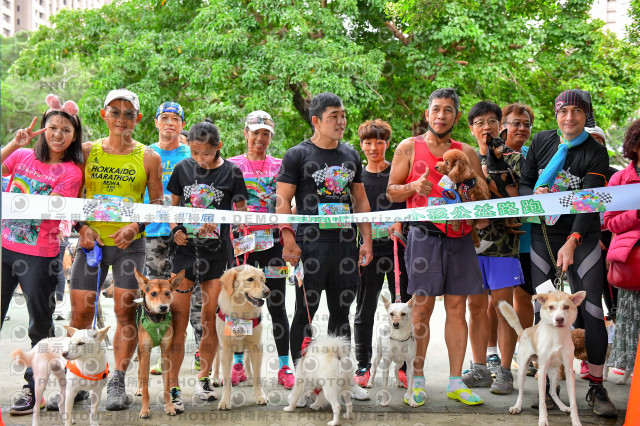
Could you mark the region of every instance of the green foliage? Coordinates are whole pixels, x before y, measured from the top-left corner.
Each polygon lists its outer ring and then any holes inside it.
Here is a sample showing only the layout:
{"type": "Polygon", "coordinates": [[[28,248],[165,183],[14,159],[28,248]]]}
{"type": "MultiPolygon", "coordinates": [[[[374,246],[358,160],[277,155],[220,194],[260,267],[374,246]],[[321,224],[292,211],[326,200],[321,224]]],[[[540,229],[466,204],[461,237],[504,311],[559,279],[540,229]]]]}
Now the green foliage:
{"type": "Polygon", "coordinates": [[[532,106],[536,115],[534,131],[556,127],[553,114],[554,99],[561,90],[579,88],[591,91],[598,123],[605,128],[616,123],[623,123],[640,104],[639,46],[601,32],[602,22],[589,19],[590,0],[555,1],[485,0],[481,2],[421,0],[342,0],[338,1],[266,0],[142,0],[126,2],[118,1],[97,10],[64,10],[51,19],[56,27],[37,30],[15,65],[11,76],[40,80],[55,77],[61,61],[77,60],[92,75],[80,103],[83,118],[94,138],[104,135],[106,127],[98,115],[107,91],[123,86],[139,93],[144,117],[134,136],[146,144],[158,140],[152,117],[158,104],[172,99],[185,107],[187,127],[207,116],[213,118],[220,128],[227,157],[244,151],[242,129],[244,116],[255,108],[270,111],[276,122],[276,133],[270,152],[281,156],[286,149],[312,134],[306,106],[313,95],[330,90],[341,96],[347,109],[349,122],[345,139],[357,146],[357,126],[364,120],[377,117],[390,121],[394,132],[390,157],[397,142],[424,129],[421,122],[430,92],[441,87],[455,87],[462,98],[463,117],[452,135],[456,139],[473,142],[466,123],[466,111],[479,100],[488,99],[502,105],[519,100],[532,106]]]}
{"type": "Polygon", "coordinates": [[[640,43],[640,0],[631,0],[629,5],[629,9],[628,14],[632,21],[630,25],[627,26],[627,37],[630,42],[639,45],[640,43]]]}

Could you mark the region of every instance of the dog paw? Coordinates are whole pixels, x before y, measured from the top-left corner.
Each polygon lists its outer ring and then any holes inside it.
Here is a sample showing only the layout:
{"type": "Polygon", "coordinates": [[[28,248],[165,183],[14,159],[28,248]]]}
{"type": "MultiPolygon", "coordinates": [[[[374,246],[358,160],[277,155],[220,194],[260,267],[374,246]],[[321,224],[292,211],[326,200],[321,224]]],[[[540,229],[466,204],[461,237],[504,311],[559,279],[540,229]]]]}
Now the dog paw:
{"type": "Polygon", "coordinates": [[[267,401],[268,402],[265,395],[264,394],[256,398],[257,404],[258,405],[267,405],[267,401]]]}
{"type": "Polygon", "coordinates": [[[418,403],[412,398],[411,397],[409,405],[414,408],[419,407],[418,403]]]}
{"type": "Polygon", "coordinates": [[[218,405],[218,410],[223,411],[231,410],[230,409],[230,405],[229,401],[227,401],[221,400],[219,404],[218,405]]]}
{"type": "Polygon", "coordinates": [[[144,419],[149,419],[150,417],[149,411],[141,411],[139,415],[139,418],[144,419]]]}
{"type": "Polygon", "coordinates": [[[320,409],[321,408],[321,404],[319,404],[316,402],[314,402],[314,403],[310,405],[310,408],[316,411],[320,409]]]}
{"type": "Polygon", "coordinates": [[[509,413],[515,415],[515,414],[519,414],[521,412],[521,408],[516,406],[514,406],[509,408],[509,413]]]}
{"type": "Polygon", "coordinates": [[[142,389],[138,388],[135,393],[136,396],[142,396],[142,389]]]}
{"type": "Polygon", "coordinates": [[[373,385],[372,381],[370,381],[366,384],[366,388],[372,388],[373,386],[373,385]]]}
{"type": "Polygon", "coordinates": [[[389,401],[381,401],[380,404],[383,407],[387,407],[389,405],[389,401]]]}
{"type": "Polygon", "coordinates": [[[330,421],[326,424],[329,426],[335,426],[339,425],[339,422],[337,421],[330,421]]]}
{"type": "Polygon", "coordinates": [[[170,416],[174,416],[176,415],[176,411],[172,403],[168,406],[167,407],[166,405],[164,409],[166,414],[170,416]]]}
{"type": "Polygon", "coordinates": [[[215,387],[219,387],[222,386],[222,380],[219,378],[213,377],[211,380],[211,385],[215,387]]]}
{"type": "Polygon", "coordinates": [[[549,426],[549,423],[547,418],[543,418],[545,419],[539,419],[538,426],[549,426]]]}
{"type": "Polygon", "coordinates": [[[343,414],[343,418],[348,420],[349,419],[354,419],[355,417],[353,413],[353,412],[349,414],[345,413],[343,414]]]}
{"type": "Polygon", "coordinates": [[[294,411],[294,406],[292,405],[290,405],[285,407],[284,406],[283,411],[287,412],[291,412],[294,411]]]}

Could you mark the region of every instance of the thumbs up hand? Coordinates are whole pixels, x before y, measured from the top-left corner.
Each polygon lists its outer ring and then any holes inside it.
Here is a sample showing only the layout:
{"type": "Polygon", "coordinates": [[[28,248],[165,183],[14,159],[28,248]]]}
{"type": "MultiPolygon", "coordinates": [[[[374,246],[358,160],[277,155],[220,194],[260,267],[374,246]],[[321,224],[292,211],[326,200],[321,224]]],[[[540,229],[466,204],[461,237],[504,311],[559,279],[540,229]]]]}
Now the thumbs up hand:
{"type": "Polygon", "coordinates": [[[417,180],[413,182],[413,187],[418,195],[427,196],[431,191],[433,184],[428,179],[429,173],[429,169],[427,168],[424,174],[417,180]]]}

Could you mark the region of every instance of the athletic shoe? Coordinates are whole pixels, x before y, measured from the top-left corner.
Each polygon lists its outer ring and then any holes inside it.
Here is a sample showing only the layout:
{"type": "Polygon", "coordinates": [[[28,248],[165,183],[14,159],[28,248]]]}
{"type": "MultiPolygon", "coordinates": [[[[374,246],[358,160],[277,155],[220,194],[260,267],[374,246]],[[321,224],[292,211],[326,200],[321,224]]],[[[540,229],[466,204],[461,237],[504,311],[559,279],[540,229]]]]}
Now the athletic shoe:
{"type": "Polygon", "coordinates": [[[244,367],[242,363],[235,363],[232,368],[232,385],[235,386],[242,382],[246,381],[247,377],[245,373],[244,367]]]}
{"type": "Polygon", "coordinates": [[[614,374],[619,375],[624,375],[626,374],[626,370],[621,368],[611,368],[611,372],[614,374]]]}
{"type": "Polygon", "coordinates": [[[617,411],[614,405],[610,399],[607,390],[601,385],[590,385],[589,390],[586,396],[586,399],[595,414],[604,417],[617,417],[617,411]]]}
{"type": "Polygon", "coordinates": [[[588,362],[584,361],[581,361],[580,375],[582,379],[589,380],[590,376],[589,370],[589,366],[588,362]]]}
{"type": "Polygon", "coordinates": [[[210,384],[209,377],[204,377],[197,380],[196,385],[196,390],[194,396],[198,397],[199,399],[209,401],[213,401],[219,398],[212,386],[210,384]]]}
{"type": "MultiPolygon", "coordinates": [[[[24,385],[22,390],[22,394],[12,405],[10,411],[10,415],[23,415],[32,414],[35,406],[34,393],[32,389],[28,385],[24,385]]],[[[42,398],[40,402],[40,409],[44,408],[46,405],[44,398],[42,398]]]]}
{"type": "Polygon", "coordinates": [[[512,393],[513,389],[513,376],[510,370],[504,367],[500,367],[492,384],[490,390],[491,393],[498,394],[507,395],[512,393]]]}
{"type": "MultiPolygon", "coordinates": [[[[402,370],[399,370],[399,379],[403,387],[406,389],[408,388],[408,385],[406,371],[402,370]]],[[[397,385],[400,386],[400,384],[397,385]]]]}
{"type": "Polygon", "coordinates": [[[172,387],[170,390],[170,394],[173,405],[175,410],[177,414],[184,412],[184,406],[181,394],[181,389],[178,387],[172,387]]]}
{"type": "Polygon", "coordinates": [[[492,378],[496,377],[497,373],[501,366],[501,361],[500,357],[496,354],[491,354],[493,355],[488,355],[486,358],[486,365],[490,373],[492,378]]]}
{"type": "MultiPolygon", "coordinates": [[[[418,406],[422,406],[426,402],[427,396],[426,390],[423,388],[414,388],[410,391],[413,392],[413,398],[415,402],[416,402],[418,406]]],[[[409,399],[409,391],[407,391],[404,396],[404,403],[408,405],[410,404],[409,399]]]]}
{"type": "Polygon", "coordinates": [[[486,365],[476,364],[470,361],[470,369],[464,372],[462,376],[462,380],[468,388],[479,387],[490,387],[493,382],[491,375],[486,365]]]}
{"type": "Polygon", "coordinates": [[[529,364],[528,368],[527,373],[526,375],[530,377],[535,377],[538,371],[537,367],[534,365],[533,361],[530,361],[529,364]]]}
{"type": "MultiPolygon", "coordinates": [[[[548,389],[549,385],[548,381],[547,383],[547,389],[545,393],[545,400],[546,406],[548,410],[554,408],[556,405],[552,398],[548,389]]],[[[539,407],[539,397],[538,392],[534,392],[534,398],[532,403],[531,408],[538,409],[539,407]]],[[[556,389],[556,394],[559,394],[560,390],[560,386],[558,385],[556,389]]]]}
{"type": "Polygon", "coordinates": [[[199,352],[196,352],[194,356],[195,358],[194,364],[194,368],[195,370],[199,370],[201,369],[200,358],[199,352]]]}
{"type": "Polygon", "coordinates": [[[354,376],[354,382],[359,386],[363,388],[366,388],[370,378],[370,373],[369,368],[364,367],[357,370],[355,375],[354,376]]]}
{"type": "MultiPolygon", "coordinates": [[[[55,394],[47,403],[46,407],[48,411],[59,411],[58,401],[59,403],[60,394],[55,394]]],[[[84,390],[80,390],[76,395],[74,399],[74,404],[80,402],[89,398],[90,394],[89,392],[84,390]]]]}
{"type": "Polygon", "coordinates": [[[107,396],[106,409],[110,411],[117,411],[122,410],[126,408],[131,404],[131,400],[126,393],[125,388],[125,384],[124,377],[119,378],[115,376],[113,376],[107,385],[107,396]]]}
{"type": "Polygon", "coordinates": [[[363,400],[368,400],[370,399],[369,392],[361,387],[354,383],[352,390],[353,396],[354,394],[354,399],[362,401],[363,400]]]}
{"type": "Polygon", "coordinates": [[[150,370],[150,374],[156,375],[160,375],[162,374],[161,359],[160,357],[155,364],[154,364],[150,370]]]}
{"type": "Polygon", "coordinates": [[[284,388],[288,390],[292,389],[295,383],[295,378],[293,372],[288,365],[283,365],[283,367],[279,370],[277,375],[278,379],[278,384],[284,386],[284,388]]]}

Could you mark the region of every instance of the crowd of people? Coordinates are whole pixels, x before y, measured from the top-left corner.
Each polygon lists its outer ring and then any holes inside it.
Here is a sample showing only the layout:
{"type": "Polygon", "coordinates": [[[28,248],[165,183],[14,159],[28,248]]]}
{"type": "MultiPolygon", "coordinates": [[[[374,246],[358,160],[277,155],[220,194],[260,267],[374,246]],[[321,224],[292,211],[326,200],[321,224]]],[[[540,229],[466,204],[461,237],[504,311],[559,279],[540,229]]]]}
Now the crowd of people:
{"type": "MultiPolygon", "coordinates": [[[[328,333],[351,338],[350,309],[355,300],[354,340],[357,363],[353,390],[356,399],[367,399],[375,313],[385,277],[391,294],[406,302],[413,298],[412,318],[417,346],[412,393],[419,406],[427,400],[425,361],[430,335],[430,320],[437,297],[444,296],[446,344],[449,358],[448,397],[470,406],[485,402],[472,388],[488,386],[493,394],[506,395],[513,391],[512,365],[535,374],[535,364],[515,359],[517,336],[496,307],[503,300],[513,305],[525,329],[540,319],[531,298],[538,284],[566,275],[572,292],[587,291],[576,327],[585,329],[588,360],[580,374],[590,382],[586,399],[597,415],[616,416],[616,410],[602,384],[607,344],[603,296],[608,295],[608,313],[626,320],[617,330],[611,362],[617,367],[632,368],[639,331],[638,292],[632,289],[616,292],[607,281],[607,259],[624,266],[640,246],[640,214],[639,210],[535,218],[517,221],[501,218],[458,223],[444,221],[245,225],[186,223],[136,223],[92,221],[72,223],[80,239],[69,278],[72,328],[91,328],[96,294],[110,269],[113,275],[114,311],[117,325],[113,343],[115,362],[107,387],[107,410],[125,410],[131,403],[125,388],[125,374],[137,344],[136,303],[139,291],[133,268],[154,279],[186,271],[171,306],[174,331],[168,376],[171,398],[177,412],[184,411],[179,376],[185,353],[185,331],[191,317],[199,347],[196,354],[199,370],[194,396],[206,402],[217,398],[210,377],[218,342],[214,327],[221,276],[228,267],[246,263],[263,269],[271,295],[267,301],[279,361],[278,384],[290,390],[296,380],[292,366],[302,355],[303,340],[312,335],[311,323],[324,291],[329,312],[328,333]],[[305,286],[295,286],[294,315],[290,325],[284,300],[289,266],[303,265],[305,286]],[[255,242],[250,252],[234,257],[233,240],[252,234],[255,242]],[[96,244],[102,248],[102,262],[95,268],[87,259],[96,244]],[[462,371],[468,339],[471,345],[470,368],[462,371]],[[394,239],[407,241],[394,260],[394,239]],[[475,226],[482,243],[476,248],[470,235],[475,226]]],[[[99,114],[108,128],[107,136],[84,144],[78,106],[49,95],[39,130],[34,130],[37,118],[2,149],[2,176],[10,176],[7,191],[92,199],[119,204],[127,202],[279,214],[324,215],[403,209],[444,204],[442,175],[435,167],[448,150],[462,150],[477,175],[486,179],[494,199],[639,182],[640,120],[633,123],[625,137],[624,154],[631,164],[620,172],[610,169],[603,131],[596,126],[589,93],[571,89],[559,94],[554,103],[558,129],[539,131],[530,139],[535,117],[531,107],[517,102],[501,107],[490,101],[479,102],[467,112],[468,127],[479,149],[453,139],[451,133],[463,114],[455,89],[443,88],[431,93],[425,113],[427,131],[398,143],[391,162],[386,160],[392,134],[391,126],[380,118],[363,122],[357,130],[362,154],[343,141],[347,120],[345,106],[337,95],[327,92],[316,95],[308,107],[314,135],[289,149],[281,160],[267,153],[277,127],[266,111],[252,111],[244,121],[245,153],[228,158],[223,157],[223,139],[213,121],[206,119],[185,130],[185,113],[177,102],[163,102],[154,113],[159,142],[146,146],[132,136],[142,117],[138,95],[124,88],[110,91],[99,114]],[[513,180],[506,184],[492,171],[489,141],[502,138],[505,171],[513,180]],[[38,136],[33,149],[25,148],[38,136]]],[[[71,223],[32,219],[2,221],[2,323],[18,283],[27,298],[31,345],[53,334],[53,312],[60,298],[61,238],[69,235],[71,223]]],[[[34,400],[33,373],[27,368],[22,395],[12,406],[11,414],[29,414],[46,403],[34,400]]],[[[234,355],[232,384],[246,380],[242,353],[234,355]]],[[[406,388],[406,364],[399,376],[406,388]]],[[[47,407],[57,410],[57,400],[50,400],[47,407]]],[[[75,401],[89,397],[81,392],[75,401]]]]}

